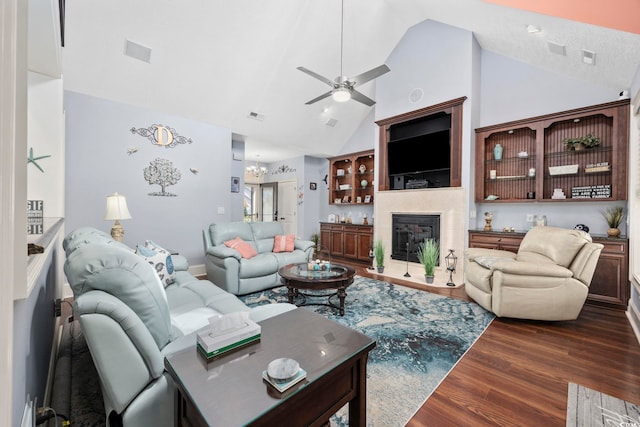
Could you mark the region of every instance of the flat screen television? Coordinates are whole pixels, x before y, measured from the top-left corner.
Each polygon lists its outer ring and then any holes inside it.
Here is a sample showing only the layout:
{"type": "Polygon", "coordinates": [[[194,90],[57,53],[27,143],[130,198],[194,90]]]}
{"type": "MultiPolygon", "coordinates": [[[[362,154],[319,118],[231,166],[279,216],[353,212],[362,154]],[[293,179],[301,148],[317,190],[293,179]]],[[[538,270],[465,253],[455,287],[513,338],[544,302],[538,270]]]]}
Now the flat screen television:
{"type": "Polygon", "coordinates": [[[450,137],[450,131],[448,129],[432,133],[388,142],[387,148],[388,170],[389,176],[410,174],[426,172],[446,169],[450,169],[451,156],[450,137]]]}

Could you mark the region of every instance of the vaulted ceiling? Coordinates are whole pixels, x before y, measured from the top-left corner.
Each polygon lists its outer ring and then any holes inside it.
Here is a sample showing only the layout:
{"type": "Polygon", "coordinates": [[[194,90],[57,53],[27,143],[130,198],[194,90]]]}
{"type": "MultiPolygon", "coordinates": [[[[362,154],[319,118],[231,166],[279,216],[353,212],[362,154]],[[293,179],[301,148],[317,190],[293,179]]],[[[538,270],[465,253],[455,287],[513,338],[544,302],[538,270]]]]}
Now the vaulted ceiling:
{"type": "MultiPolygon", "coordinates": [[[[326,157],[336,154],[373,108],[356,102],[336,103],[329,98],[311,105],[304,104],[329,89],[326,85],[295,68],[303,66],[331,79],[339,75],[341,66],[341,0],[132,0],[67,2],[65,44],[63,55],[64,84],[66,89],[226,127],[245,142],[247,159],[267,162],[303,155],[326,157]],[[149,61],[140,61],[124,54],[126,40],[150,49],[149,61]],[[329,109],[338,124],[327,127],[325,109],[329,109]]],[[[383,64],[409,27],[428,19],[437,21],[473,32],[481,48],[545,69],[595,83],[618,91],[629,87],[640,64],[640,24],[629,17],[640,16],[638,0],[620,0],[614,10],[601,11],[596,0],[569,1],[493,0],[344,0],[343,67],[345,75],[352,76],[383,64]],[[585,49],[596,53],[596,66],[584,66],[579,53],[585,49]],[[561,56],[550,52],[548,42],[566,45],[567,56],[561,56]],[[534,34],[527,31],[528,24],[537,26],[542,30],[534,34]]],[[[358,89],[375,100],[374,81],[358,89]]]]}

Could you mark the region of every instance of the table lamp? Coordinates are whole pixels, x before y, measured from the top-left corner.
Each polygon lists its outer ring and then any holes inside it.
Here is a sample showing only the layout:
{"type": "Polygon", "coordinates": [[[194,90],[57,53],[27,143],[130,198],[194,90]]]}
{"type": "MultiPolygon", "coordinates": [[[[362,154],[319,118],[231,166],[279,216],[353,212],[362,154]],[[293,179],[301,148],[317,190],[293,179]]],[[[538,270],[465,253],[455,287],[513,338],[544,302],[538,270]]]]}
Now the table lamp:
{"type": "Polygon", "coordinates": [[[122,242],[124,234],[124,228],[120,225],[120,220],[131,219],[130,213],[128,209],[125,196],[119,194],[116,192],[107,197],[107,202],[104,220],[116,220],[111,230],[111,235],[114,240],[122,242]]]}

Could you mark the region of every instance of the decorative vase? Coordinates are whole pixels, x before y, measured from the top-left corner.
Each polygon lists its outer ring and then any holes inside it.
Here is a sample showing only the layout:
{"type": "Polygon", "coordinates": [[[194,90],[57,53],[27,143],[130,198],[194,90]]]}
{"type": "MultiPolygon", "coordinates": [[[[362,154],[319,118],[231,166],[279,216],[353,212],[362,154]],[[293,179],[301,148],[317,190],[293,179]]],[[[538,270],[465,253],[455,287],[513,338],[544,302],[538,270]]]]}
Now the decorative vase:
{"type": "Polygon", "coordinates": [[[380,267],[377,267],[377,272],[379,273],[383,273],[384,271],[384,266],[380,267]]]}
{"type": "Polygon", "coordinates": [[[434,276],[430,276],[425,274],[425,277],[426,283],[431,284],[434,282],[434,276]]]}
{"type": "Polygon", "coordinates": [[[502,147],[499,143],[495,145],[494,150],[494,159],[499,161],[500,160],[502,159],[503,148],[502,147]]]}
{"type": "Polygon", "coordinates": [[[617,228],[609,228],[607,231],[607,236],[612,237],[618,237],[620,234],[620,230],[617,228]]]}
{"type": "Polygon", "coordinates": [[[363,179],[360,184],[361,184],[362,188],[366,188],[368,184],[368,181],[365,179],[363,179]]]}

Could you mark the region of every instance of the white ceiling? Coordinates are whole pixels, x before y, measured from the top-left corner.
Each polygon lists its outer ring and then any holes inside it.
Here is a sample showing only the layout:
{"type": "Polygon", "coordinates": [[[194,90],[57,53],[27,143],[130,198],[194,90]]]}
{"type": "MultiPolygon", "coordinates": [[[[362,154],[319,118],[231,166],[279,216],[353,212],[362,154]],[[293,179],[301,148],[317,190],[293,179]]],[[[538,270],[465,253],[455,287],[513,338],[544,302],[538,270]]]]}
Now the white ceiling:
{"type": "MultiPolygon", "coordinates": [[[[246,159],[268,162],[304,155],[327,157],[337,153],[372,108],[353,101],[342,104],[333,102],[330,97],[311,106],[304,103],[329,90],[328,86],[295,69],[303,66],[331,79],[340,74],[340,0],[114,0],[67,2],[63,75],[66,89],[230,128],[236,138],[245,141],[246,159]],[[149,64],[124,55],[125,38],[153,49],[149,64]],[[248,118],[250,111],[264,116],[263,122],[248,118]],[[324,125],[329,117],[339,121],[334,128],[324,125]]],[[[590,81],[617,91],[628,89],[640,64],[640,35],[500,6],[479,0],[344,0],[344,75],[352,76],[383,64],[408,28],[429,19],[472,31],[482,48],[546,69],[590,81]],[[582,48],[596,52],[596,66],[585,66],[579,56],[582,48]],[[550,53],[547,41],[566,45],[567,57],[550,53]],[[540,25],[543,32],[533,35],[525,31],[528,24],[540,25]]],[[[364,84],[359,90],[375,100],[375,81],[364,84]]]]}

